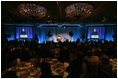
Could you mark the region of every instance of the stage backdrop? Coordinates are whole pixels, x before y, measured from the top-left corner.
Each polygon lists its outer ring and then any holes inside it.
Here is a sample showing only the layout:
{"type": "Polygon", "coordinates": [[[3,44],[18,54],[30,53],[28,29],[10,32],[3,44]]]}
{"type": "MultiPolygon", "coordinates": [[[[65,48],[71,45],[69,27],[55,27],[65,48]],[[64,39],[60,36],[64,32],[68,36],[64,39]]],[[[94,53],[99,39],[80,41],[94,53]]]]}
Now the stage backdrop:
{"type": "MultiPolygon", "coordinates": [[[[82,40],[81,38],[82,34],[85,34],[85,38],[86,36],[85,40],[89,38],[90,38],[90,34],[93,32],[93,28],[95,27],[85,27],[84,26],[82,27],[71,27],[65,28],[61,27],[63,28],[59,27],[61,28],[57,27],[24,27],[26,32],[28,35],[29,36],[31,37],[28,37],[32,39],[34,38],[34,34],[37,34],[39,39],[39,43],[42,43],[44,41],[48,41],[48,40],[56,42],[57,40],[58,35],[61,35],[62,39],[63,42],[65,38],[66,40],[66,38],[73,41],[76,41],[79,36],[81,42],[82,40]],[[73,35],[72,40],[69,34],[70,31],[74,32],[73,33],[73,35]],[[50,31],[52,35],[53,36],[49,37],[47,35],[48,31],[50,31]],[[88,28],[88,31],[87,30],[87,28],[88,28]],[[87,33],[87,32],[88,32],[88,35],[87,33]]],[[[104,39],[109,41],[111,41],[109,40],[114,41],[112,37],[112,35],[117,35],[117,26],[108,26],[104,27],[96,27],[97,32],[100,33],[100,39],[104,39]]],[[[23,27],[18,26],[20,27],[12,26],[3,26],[2,24],[2,34],[8,34],[11,36],[7,38],[10,42],[10,40],[15,40],[15,36],[17,38],[19,38],[19,34],[21,33],[21,28],[23,27]]]]}
{"type": "Polygon", "coordinates": [[[14,40],[15,40],[15,27],[13,26],[2,26],[2,27],[1,31],[4,32],[0,34],[6,34],[11,36],[7,38],[9,40],[7,41],[14,40]]]}
{"type": "Polygon", "coordinates": [[[112,41],[114,41],[112,36],[115,35],[117,36],[117,25],[116,27],[112,26],[108,26],[107,28],[106,26],[105,36],[105,40],[112,41]]]}
{"type": "Polygon", "coordinates": [[[40,27],[35,29],[35,33],[38,34],[39,42],[40,43],[44,42],[43,41],[47,42],[45,41],[52,41],[57,42],[57,39],[60,34],[62,41],[61,39],[62,43],[65,39],[68,39],[70,41],[76,41],[78,37],[79,39],[80,37],[80,41],[82,41],[81,36],[82,38],[82,34],[85,34],[85,37],[87,37],[87,29],[84,27],[65,27],[67,28],[61,27],[63,28],[59,27],[40,27]],[[48,31],[50,31],[50,34],[53,36],[49,37],[47,35],[48,31]],[[73,34],[72,38],[69,34],[69,32],[72,32],[73,34]]]}

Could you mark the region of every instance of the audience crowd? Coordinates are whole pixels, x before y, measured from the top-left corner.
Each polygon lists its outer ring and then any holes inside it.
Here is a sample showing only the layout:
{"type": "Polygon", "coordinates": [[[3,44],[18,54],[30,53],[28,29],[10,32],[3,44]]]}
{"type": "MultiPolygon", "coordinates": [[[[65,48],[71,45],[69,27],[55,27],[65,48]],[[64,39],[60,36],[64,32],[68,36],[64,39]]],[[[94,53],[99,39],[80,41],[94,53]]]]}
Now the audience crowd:
{"type": "Polygon", "coordinates": [[[20,57],[21,61],[27,61],[32,58],[36,58],[37,59],[36,66],[40,66],[42,71],[42,76],[40,77],[44,78],[45,77],[50,78],[52,77],[50,72],[51,72],[49,64],[45,62],[45,58],[56,58],[60,61],[69,63],[69,65],[67,69],[65,70],[70,74],[66,77],[71,78],[110,78],[117,77],[117,74],[112,71],[112,65],[111,65],[109,60],[112,59],[117,59],[117,43],[115,42],[109,41],[104,41],[104,43],[101,41],[95,42],[97,41],[93,41],[77,42],[79,41],[73,42],[67,42],[69,41],[55,43],[53,42],[48,41],[45,43],[39,44],[34,41],[29,42],[27,41],[23,42],[23,41],[12,40],[14,41],[6,41],[2,42],[1,51],[1,66],[2,71],[16,64],[15,60],[20,57]]]}

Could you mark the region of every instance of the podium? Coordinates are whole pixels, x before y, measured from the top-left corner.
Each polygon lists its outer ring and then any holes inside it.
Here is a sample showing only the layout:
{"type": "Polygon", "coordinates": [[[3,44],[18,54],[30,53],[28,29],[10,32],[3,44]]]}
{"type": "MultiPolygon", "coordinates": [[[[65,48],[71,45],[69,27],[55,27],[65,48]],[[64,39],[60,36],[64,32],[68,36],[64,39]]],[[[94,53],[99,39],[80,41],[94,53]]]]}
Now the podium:
{"type": "Polygon", "coordinates": [[[20,34],[20,39],[27,39],[28,38],[28,34],[20,34]]]}
{"type": "Polygon", "coordinates": [[[91,39],[99,39],[99,34],[91,34],[91,39]]]}
{"type": "Polygon", "coordinates": [[[95,41],[99,41],[99,35],[97,34],[91,34],[91,40],[95,41]]]}

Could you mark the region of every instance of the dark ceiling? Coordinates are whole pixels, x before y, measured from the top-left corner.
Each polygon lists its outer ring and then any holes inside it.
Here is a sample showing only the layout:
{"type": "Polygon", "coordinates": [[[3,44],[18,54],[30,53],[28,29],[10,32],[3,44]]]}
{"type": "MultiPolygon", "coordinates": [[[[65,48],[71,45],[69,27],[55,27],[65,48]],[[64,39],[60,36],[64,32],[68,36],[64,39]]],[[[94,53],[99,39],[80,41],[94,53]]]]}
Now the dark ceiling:
{"type": "Polygon", "coordinates": [[[117,22],[117,1],[82,1],[85,2],[92,4],[94,6],[94,10],[91,16],[90,16],[86,18],[81,18],[81,19],[77,17],[73,18],[67,18],[65,12],[65,8],[70,4],[79,2],[81,1],[1,1],[1,19],[2,23],[9,22],[25,23],[29,22],[36,23],[42,22],[46,22],[50,20],[54,23],[57,22],[70,22],[68,23],[75,22],[102,22],[104,19],[104,22],[117,22]],[[38,4],[45,7],[46,8],[48,12],[46,16],[45,17],[41,19],[31,18],[32,17],[28,18],[27,18],[22,15],[18,12],[17,6],[22,3],[33,3],[38,4]],[[51,17],[48,17],[49,16],[51,17]]]}

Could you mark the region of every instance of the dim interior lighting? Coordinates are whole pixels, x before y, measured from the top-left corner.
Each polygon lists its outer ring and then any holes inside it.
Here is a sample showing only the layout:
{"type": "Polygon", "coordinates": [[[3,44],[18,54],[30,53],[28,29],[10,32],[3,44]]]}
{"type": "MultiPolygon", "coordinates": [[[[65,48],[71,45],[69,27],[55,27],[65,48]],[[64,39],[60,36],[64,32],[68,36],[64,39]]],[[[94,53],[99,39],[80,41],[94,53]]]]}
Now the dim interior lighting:
{"type": "Polygon", "coordinates": [[[49,15],[48,17],[50,17],[49,15]]]}
{"type": "Polygon", "coordinates": [[[93,11],[93,6],[91,4],[87,3],[75,3],[73,4],[69,4],[71,5],[67,6],[65,10],[67,17],[73,17],[77,16],[84,17],[88,17],[90,14],[91,16],[91,14],[93,11]]]}
{"type": "Polygon", "coordinates": [[[62,27],[62,25],[58,25],[58,27],[62,27]]]}
{"type": "Polygon", "coordinates": [[[3,25],[9,25],[20,26],[35,26],[32,24],[14,24],[16,23],[10,24],[6,23],[3,25]]]}
{"type": "MultiPolygon", "coordinates": [[[[37,27],[48,26],[56,26],[60,27],[65,26],[77,26],[82,27],[82,25],[80,24],[60,24],[62,25],[56,24],[38,24],[37,27]]],[[[36,26],[33,24],[12,24],[6,23],[3,25],[10,25],[23,26],[36,26]]],[[[112,25],[118,25],[116,24],[85,24],[85,26],[99,26],[112,25]]]]}
{"type": "Polygon", "coordinates": [[[41,24],[36,27],[48,26],[58,26],[58,24],[41,24]]]}
{"type": "Polygon", "coordinates": [[[118,25],[116,24],[87,24],[84,26],[100,26],[111,25],[118,25]]]}
{"type": "Polygon", "coordinates": [[[66,28],[65,25],[64,28],[66,28]]]}
{"type": "Polygon", "coordinates": [[[81,27],[81,25],[79,24],[62,24],[62,26],[76,26],[81,27]]]}
{"type": "Polygon", "coordinates": [[[45,15],[47,14],[47,9],[44,7],[36,4],[28,3],[23,3],[19,5],[18,6],[18,10],[23,16],[28,17],[42,18],[46,16],[45,15]]]}

